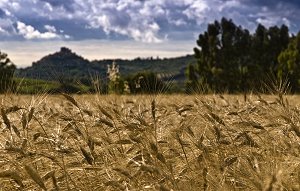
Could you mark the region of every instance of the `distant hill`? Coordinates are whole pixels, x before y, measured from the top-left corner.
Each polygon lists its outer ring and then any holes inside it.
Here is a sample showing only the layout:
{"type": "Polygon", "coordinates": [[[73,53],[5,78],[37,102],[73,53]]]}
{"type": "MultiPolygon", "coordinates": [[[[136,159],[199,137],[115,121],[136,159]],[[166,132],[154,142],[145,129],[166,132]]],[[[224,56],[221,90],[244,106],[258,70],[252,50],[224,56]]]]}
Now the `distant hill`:
{"type": "MultiPolygon", "coordinates": [[[[55,81],[63,79],[70,79],[76,80],[84,78],[90,78],[95,75],[100,75],[101,78],[105,78],[107,69],[107,65],[112,64],[113,60],[100,60],[90,61],[80,56],[73,52],[68,48],[62,47],[59,52],[45,56],[41,60],[34,62],[32,66],[24,69],[18,69],[16,73],[17,77],[26,78],[39,79],[55,81]]],[[[181,57],[173,58],[138,58],[131,60],[115,59],[116,63],[120,66],[120,72],[122,76],[126,76],[132,74],[143,71],[152,71],[158,74],[163,77],[168,77],[172,76],[176,80],[182,81],[184,78],[184,73],[186,66],[190,63],[195,63],[195,58],[191,55],[181,57]]]]}

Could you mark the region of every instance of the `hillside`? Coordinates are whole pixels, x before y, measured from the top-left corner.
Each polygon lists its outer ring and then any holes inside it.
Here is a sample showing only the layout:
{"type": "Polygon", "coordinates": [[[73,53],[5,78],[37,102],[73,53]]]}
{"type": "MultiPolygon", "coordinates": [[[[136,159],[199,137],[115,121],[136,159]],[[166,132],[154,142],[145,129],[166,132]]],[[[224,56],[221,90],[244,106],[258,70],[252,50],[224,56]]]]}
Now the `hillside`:
{"type": "MultiPolygon", "coordinates": [[[[95,75],[99,75],[104,79],[106,75],[107,65],[111,64],[114,60],[98,60],[90,61],[80,56],[73,52],[68,48],[62,47],[59,52],[45,56],[40,61],[34,62],[32,66],[24,69],[19,69],[17,72],[17,76],[27,78],[49,80],[53,80],[58,81],[62,79],[75,80],[86,78],[84,79],[90,78],[95,75]]],[[[182,81],[184,78],[184,71],[188,63],[194,63],[195,59],[190,55],[174,58],[138,58],[131,60],[117,59],[116,61],[120,68],[121,75],[125,76],[136,73],[142,71],[152,71],[159,74],[163,74],[163,76],[168,76],[172,75],[174,79],[182,81]]]]}
{"type": "Polygon", "coordinates": [[[18,77],[22,77],[35,79],[52,80],[58,80],[62,78],[79,78],[84,77],[88,74],[91,69],[91,63],[87,60],[73,52],[69,49],[64,47],[59,50],[61,51],[48,55],[44,57],[38,61],[33,63],[31,67],[28,67],[24,69],[20,69],[16,72],[18,77]]]}

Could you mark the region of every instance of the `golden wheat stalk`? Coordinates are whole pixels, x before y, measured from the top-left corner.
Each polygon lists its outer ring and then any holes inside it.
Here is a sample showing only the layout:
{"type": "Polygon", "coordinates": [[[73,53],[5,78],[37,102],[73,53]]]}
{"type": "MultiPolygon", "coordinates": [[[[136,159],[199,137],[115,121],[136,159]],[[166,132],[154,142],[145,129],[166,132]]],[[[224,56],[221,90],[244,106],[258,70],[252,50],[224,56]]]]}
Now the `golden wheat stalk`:
{"type": "Polygon", "coordinates": [[[8,118],[7,114],[3,108],[1,108],[1,115],[4,122],[4,123],[9,131],[11,131],[11,124],[9,119],[8,118]]]}
{"type": "Polygon", "coordinates": [[[24,188],[24,185],[22,181],[22,178],[19,173],[13,170],[7,170],[0,172],[0,178],[8,178],[12,179],[22,188],[24,188]]]}
{"type": "Polygon", "coordinates": [[[43,190],[47,190],[47,189],[44,183],[42,178],[37,171],[37,170],[34,169],[31,164],[29,165],[25,165],[25,169],[26,171],[34,182],[39,185],[39,187],[43,189],[43,190]]]}

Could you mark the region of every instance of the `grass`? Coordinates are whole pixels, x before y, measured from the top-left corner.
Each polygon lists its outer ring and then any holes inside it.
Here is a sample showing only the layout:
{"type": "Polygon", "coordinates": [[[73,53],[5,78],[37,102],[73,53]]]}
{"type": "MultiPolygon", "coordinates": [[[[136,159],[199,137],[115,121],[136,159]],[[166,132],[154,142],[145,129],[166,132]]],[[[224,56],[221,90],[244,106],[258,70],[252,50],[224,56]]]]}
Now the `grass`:
{"type": "Polygon", "coordinates": [[[69,95],[65,94],[58,96],[44,94],[32,96],[1,95],[0,100],[1,115],[0,120],[0,189],[6,190],[169,190],[300,190],[300,148],[299,144],[300,124],[299,96],[284,96],[254,95],[241,96],[237,95],[198,95],[188,96],[184,95],[132,96],[69,95]]]}
{"type": "Polygon", "coordinates": [[[47,81],[34,79],[24,78],[16,78],[14,79],[16,83],[17,84],[18,84],[17,88],[17,92],[21,94],[35,94],[41,92],[50,92],[56,89],[58,89],[60,84],[57,82],[47,81]]]}
{"type": "MultiPolygon", "coordinates": [[[[38,94],[42,92],[44,93],[53,94],[57,94],[61,92],[68,91],[65,87],[61,87],[63,86],[59,82],[53,81],[49,81],[36,79],[24,78],[16,78],[14,79],[17,85],[16,92],[19,94],[38,94]]],[[[79,91],[76,93],[87,93],[90,91],[90,87],[87,86],[79,83],[72,83],[74,84],[69,84],[67,85],[71,86],[79,91]]]]}

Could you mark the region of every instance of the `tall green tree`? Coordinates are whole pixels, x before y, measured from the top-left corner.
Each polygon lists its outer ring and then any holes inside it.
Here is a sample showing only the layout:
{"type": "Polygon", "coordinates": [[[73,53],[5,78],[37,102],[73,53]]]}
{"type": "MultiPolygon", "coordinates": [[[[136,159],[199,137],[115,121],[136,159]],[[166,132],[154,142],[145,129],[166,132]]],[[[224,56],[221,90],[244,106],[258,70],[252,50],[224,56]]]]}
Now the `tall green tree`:
{"type": "Polygon", "coordinates": [[[189,64],[186,70],[187,81],[186,82],[186,93],[194,93],[198,92],[199,88],[198,78],[197,73],[194,66],[195,65],[189,64]]]}
{"type": "Polygon", "coordinates": [[[237,26],[231,19],[222,18],[220,22],[216,21],[208,25],[207,29],[204,33],[200,34],[197,43],[198,47],[194,48],[195,57],[197,60],[197,67],[188,66],[187,79],[186,85],[192,86],[199,83],[202,87],[204,83],[208,85],[211,90],[218,92],[228,91],[231,92],[243,92],[249,90],[259,90],[267,75],[277,73],[279,69],[278,56],[282,51],[286,49],[290,40],[288,27],[284,25],[280,27],[274,26],[267,29],[263,25],[259,24],[254,34],[250,34],[248,30],[244,29],[240,26],[237,26]],[[192,74],[195,70],[196,75],[192,74]],[[197,79],[193,78],[197,75],[197,79]]]}
{"type": "Polygon", "coordinates": [[[222,18],[221,22],[215,21],[213,24],[209,24],[207,30],[204,34],[200,34],[197,43],[198,47],[194,48],[195,56],[198,61],[197,73],[199,74],[199,83],[208,83],[211,88],[216,91],[221,91],[228,90],[231,92],[238,90],[245,86],[245,76],[248,70],[247,65],[249,59],[249,55],[248,51],[251,45],[250,34],[248,30],[245,30],[241,27],[234,24],[232,20],[227,20],[226,18],[222,18]]]}
{"type": "Polygon", "coordinates": [[[253,70],[253,74],[257,76],[261,77],[267,73],[276,74],[278,67],[278,61],[277,57],[283,50],[287,48],[290,39],[289,36],[289,30],[287,26],[283,25],[280,28],[277,26],[270,27],[268,30],[263,25],[259,24],[253,36],[252,42],[251,53],[251,59],[255,66],[255,70],[253,70]]]}
{"type": "Polygon", "coordinates": [[[0,51],[0,93],[4,93],[10,90],[11,91],[13,91],[15,88],[15,84],[13,80],[14,72],[16,68],[15,66],[8,57],[8,55],[7,54],[0,51]]]}
{"type": "Polygon", "coordinates": [[[218,84],[218,75],[221,71],[221,68],[219,67],[218,58],[217,59],[220,43],[219,37],[220,31],[220,25],[218,21],[214,21],[216,22],[212,24],[209,24],[207,30],[204,34],[200,34],[198,39],[197,42],[198,47],[194,47],[195,57],[198,62],[197,68],[197,72],[199,75],[199,82],[201,86],[204,83],[210,84],[213,88],[217,88],[215,84],[218,84]]]}
{"type": "Polygon", "coordinates": [[[232,20],[228,20],[224,17],[221,21],[221,36],[220,57],[220,62],[223,68],[223,72],[221,78],[223,83],[221,85],[231,92],[236,91],[240,91],[244,90],[245,86],[247,86],[246,78],[248,70],[249,64],[249,49],[251,45],[250,35],[249,31],[244,29],[240,26],[235,25],[232,20]]]}
{"type": "Polygon", "coordinates": [[[292,39],[288,46],[288,48],[281,52],[279,56],[278,55],[278,60],[279,64],[277,74],[278,78],[282,80],[287,77],[290,82],[293,91],[299,91],[300,89],[300,32],[299,32],[296,37],[292,39]]]}

